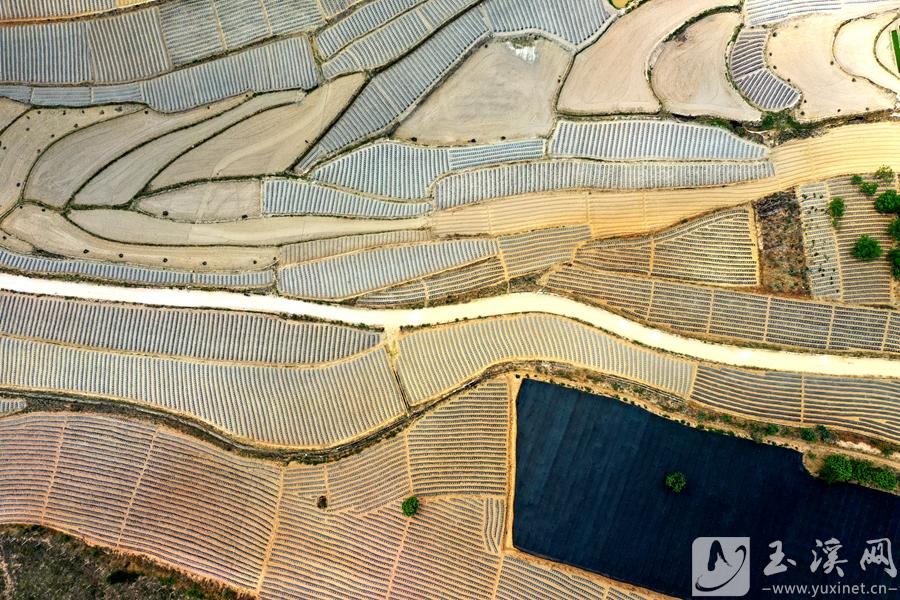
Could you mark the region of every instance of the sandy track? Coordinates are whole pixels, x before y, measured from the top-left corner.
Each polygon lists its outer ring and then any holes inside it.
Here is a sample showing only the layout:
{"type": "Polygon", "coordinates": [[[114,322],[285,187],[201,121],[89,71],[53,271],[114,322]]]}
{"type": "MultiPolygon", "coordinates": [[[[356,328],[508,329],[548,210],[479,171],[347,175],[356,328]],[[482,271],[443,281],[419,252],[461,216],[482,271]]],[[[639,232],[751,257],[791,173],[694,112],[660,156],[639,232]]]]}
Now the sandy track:
{"type": "Polygon", "coordinates": [[[590,223],[595,236],[624,235],[648,232],[675,224],[680,220],[712,209],[733,206],[802,184],[826,180],[839,175],[872,172],[884,163],[900,171],[900,123],[888,121],[835,128],[818,137],[791,141],[770,151],[770,159],[775,169],[775,176],[761,180],[711,188],[619,192],[570,190],[554,194],[535,194],[505,198],[438,212],[431,219],[437,235],[472,235],[484,233],[498,234],[546,227],[590,223]]]}
{"type": "Polygon", "coordinates": [[[898,361],[879,358],[840,356],[745,348],[690,339],[644,326],[599,308],[555,295],[535,293],[516,293],[477,300],[470,303],[413,310],[369,310],[343,306],[313,303],[273,296],[248,296],[236,293],[175,289],[130,288],[0,274],[0,289],[57,296],[169,306],[214,308],[304,316],[339,322],[396,330],[403,326],[435,325],[460,320],[531,312],[553,314],[576,319],[624,338],[656,349],[677,353],[698,359],[751,368],[851,376],[896,377],[898,361]]]}
{"type": "MultiPolygon", "coordinates": [[[[802,91],[802,100],[797,109],[801,121],[814,121],[837,116],[859,114],[893,108],[896,100],[895,96],[860,77],[854,77],[843,70],[837,62],[832,49],[837,31],[841,24],[854,15],[843,12],[834,14],[814,15],[782,23],[775,30],[768,43],[769,62],[778,75],[802,91]]],[[[873,41],[857,48],[857,52],[871,53],[873,41]]]]}
{"type": "Polygon", "coordinates": [[[761,114],[745,101],[727,78],[726,49],[735,29],[741,22],[740,13],[714,14],[689,27],[681,37],[664,43],[652,70],[651,85],[666,109],[676,114],[691,115],[711,115],[739,121],[757,121],[761,114]]]}
{"type": "Polygon", "coordinates": [[[214,222],[239,220],[243,217],[261,217],[261,184],[257,179],[250,180],[237,180],[213,181],[179,187],[141,198],[134,204],[137,211],[177,221],[194,222],[214,222]]]}
{"type": "Polygon", "coordinates": [[[237,246],[267,246],[357,234],[422,228],[425,224],[424,218],[387,220],[349,219],[336,217],[302,216],[270,217],[219,223],[185,223],[156,218],[130,211],[110,209],[92,209],[68,213],[70,220],[88,232],[107,239],[134,244],[154,244],[196,246],[218,245],[237,246]]]}
{"type": "Polygon", "coordinates": [[[712,8],[738,4],[733,0],[654,0],[643,4],[614,22],[598,40],[578,55],[560,94],[558,108],[561,112],[582,114],[635,112],[654,113],[661,108],[647,78],[648,68],[653,51],[667,36],[692,17],[712,8]]]}
{"type": "Polygon", "coordinates": [[[473,139],[483,142],[499,141],[503,138],[529,137],[546,135],[552,129],[555,117],[553,104],[562,78],[571,60],[569,53],[554,43],[546,40],[538,40],[527,46],[515,46],[512,42],[496,41],[477,51],[441,86],[401,124],[394,136],[404,139],[416,138],[418,142],[440,144],[465,143],[473,139]]]}

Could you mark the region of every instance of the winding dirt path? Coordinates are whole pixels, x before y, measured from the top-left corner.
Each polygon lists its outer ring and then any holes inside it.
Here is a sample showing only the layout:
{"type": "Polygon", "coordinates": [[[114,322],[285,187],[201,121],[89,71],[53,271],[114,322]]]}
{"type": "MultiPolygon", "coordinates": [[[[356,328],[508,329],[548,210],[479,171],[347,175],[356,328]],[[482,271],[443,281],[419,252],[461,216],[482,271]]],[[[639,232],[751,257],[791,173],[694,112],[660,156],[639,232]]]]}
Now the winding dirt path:
{"type": "Polygon", "coordinates": [[[294,300],[283,297],[194,290],[124,287],[0,274],[0,290],[93,300],[136,303],[157,306],[224,309],[301,316],[352,324],[358,324],[394,331],[404,326],[437,325],[461,320],[521,313],[547,313],[576,319],[626,339],[649,347],[698,359],[743,367],[793,372],[872,377],[897,377],[900,372],[900,361],[882,358],[844,356],[746,348],[692,339],[644,326],[602,309],[552,294],[534,293],[517,293],[481,299],[469,303],[410,310],[375,310],[294,300]]]}

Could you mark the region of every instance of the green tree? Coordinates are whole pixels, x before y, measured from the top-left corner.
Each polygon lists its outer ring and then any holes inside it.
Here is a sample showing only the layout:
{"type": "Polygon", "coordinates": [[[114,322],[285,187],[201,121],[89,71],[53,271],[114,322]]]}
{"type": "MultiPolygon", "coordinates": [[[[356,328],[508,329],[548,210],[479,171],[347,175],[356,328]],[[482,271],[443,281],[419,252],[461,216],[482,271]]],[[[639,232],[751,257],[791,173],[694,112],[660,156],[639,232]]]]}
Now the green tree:
{"type": "Polygon", "coordinates": [[[862,177],[858,174],[854,174],[851,178],[851,182],[852,184],[857,186],[861,185],[864,181],[862,177]]]}
{"type": "Polygon", "coordinates": [[[403,501],[401,506],[403,514],[407,516],[407,517],[411,517],[417,514],[420,504],[419,499],[415,496],[407,498],[403,501]]]}
{"type": "Polygon", "coordinates": [[[872,483],[879,488],[890,491],[895,489],[898,484],[898,478],[896,473],[890,469],[878,468],[880,469],[875,469],[872,475],[872,483]]]}
{"type": "Polygon", "coordinates": [[[800,430],[800,436],[804,441],[811,442],[816,441],[817,437],[815,430],[811,428],[804,428],[800,430]]]}
{"type": "Polygon", "coordinates": [[[843,455],[838,455],[834,454],[827,457],[818,474],[829,484],[850,481],[853,476],[853,466],[849,458],[843,455]]]}
{"type": "Polygon", "coordinates": [[[887,253],[887,258],[891,267],[894,278],[900,279],[900,248],[894,248],[887,253]]]}
{"type": "Polygon", "coordinates": [[[888,232],[891,237],[896,241],[900,242],[900,215],[892,220],[888,227],[888,232]]]}
{"type": "Polygon", "coordinates": [[[832,435],[830,431],[824,425],[818,424],[820,425],[816,425],[815,430],[820,440],[824,442],[828,442],[832,439],[832,435]]]}
{"type": "Polygon", "coordinates": [[[900,213],[900,195],[894,190],[890,189],[879,195],[875,201],[875,207],[878,212],[885,214],[900,213]]]}
{"type": "Polygon", "coordinates": [[[892,182],[894,178],[894,172],[888,165],[884,165],[875,171],[875,177],[883,182],[888,183],[892,182]]]}
{"type": "Polygon", "coordinates": [[[864,182],[859,184],[859,188],[860,192],[867,196],[873,196],[877,192],[878,188],[878,184],[874,182],[864,182]]]}
{"type": "Polygon", "coordinates": [[[881,256],[883,252],[878,241],[868,235],[862,235],[856,241],[852,249],[852,253],[855,258],[864,261],[871,261],[876,259],[881,256]]]}
{"type": "Polygon", "coordinates": [[[683,491],[687,484],[686,476],[681,471],[677,471],[668,474],[665,479],[665,483],[667,487],[677,494],[683,491]]]}
{"type": "Polygon", "coordinates": [[[830,202],[828,206],[828,212],[831,217],[833,226],[837,228],[839,225],[839,220],[845,215],[845,203],[843,197],[835,197],[830,202]]]}

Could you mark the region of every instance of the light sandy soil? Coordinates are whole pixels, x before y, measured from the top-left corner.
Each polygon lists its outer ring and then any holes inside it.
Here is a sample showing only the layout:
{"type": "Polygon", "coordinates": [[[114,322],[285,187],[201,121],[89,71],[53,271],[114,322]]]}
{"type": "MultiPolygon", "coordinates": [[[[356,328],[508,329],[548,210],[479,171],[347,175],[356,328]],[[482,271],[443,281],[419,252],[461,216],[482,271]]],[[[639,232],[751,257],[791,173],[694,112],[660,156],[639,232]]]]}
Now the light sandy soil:
{"type": "Polygon", "coordinates": [[[365,81],[364,74],[354,74],[334,81],[316,90],[298,102],[265,111],[235,125],[178,158],[161,172],[150,184],[150,189],[157,189],[187,181],[227,177],[273,174],[286,171],[332,123],[365,81]]]}
{"type": "Polygon", "coordinates": [[[651,84],[666,110],[676,114],[689,115],[711,115],[739,121],[757,121],[761,113],[746,102],[727,78],[726,51],[735,29],[741,22],[740,12],[712,14],[692,25],[680,36],[663,44],[659,55],[652,68],[651,84]]]}
{"type": "Polygon", "coordinates": [[[51,209],[42,210],[38,205],[27,204],[14,210],[3,222],[4,229],[46,252],[76,258],[159,267],[190,270],[200,272],[229,270],[242,271],[260,270],[272,265],[276,261],[277,249],[272,247],[248,248],[244,247],[214,246],[200,248],[193,246],[146,246],[119,243],[96,237],[82,230],[51,209]]]}
{"type": "Polygon", "coordinates": [[[0,132],[11,123],[20,115],[28,110],[28,106],[17,102],[7,98],[0,98],[0,132]]]}
{"type": "Polygon", "coordinates": [[[834,52],[837,63],[847,72],[858,77],[862,77],[895,93],[900,93],[900,78],[896,69],[890,71],[881,65],[875,55],[875,44],[880,32],[897,18],[896,10],[853,20],[841,26],[835,39],[834,52]]]}
{"type": "Polygon", "coordinates": [[[897,377],[897,361],[883,358],[839,356],[761,349],[751,349],[687,338],[641,325],[594,306],[589,306],[567,298],[544,293],[517,293],[481,299],[469,303],[410,310],[369,310],[340,305],[321,304],[279,297],[193,290],[122,287],[0,274],[0,289],[58,296],[165,306],[215,308],[303,316],[332,321],[395,330],[404,326],[418,326],[450,323],[459,320],[523,313],[547,313],[576,319],[628,340],[653,348],[703,360],[744,367],[793,372],[872,377],[897,377]]]}
{"type": "Polygon", "coordinates": [[[889,23],[885,29],[880,32],[875,44],[875,53],[877,61],[880,65],[895,77],[898,77],[898,71],[900,71],[894,51],[890,31],[900,28],[900,18],[896,18],[889,23]]]}
{"type": "Polygon", "coordinates": [[[715,7],[737,5],[736,0],[653,0],[642,4],[613,23],[596,42],[578,54],[560,95],[558,109],[563,112],[584,114],[637,112],[652,113],[660,110],[660,105],[648,81],[647,74],[651,58],[655,48],[670,34],[692,17],[715,7]]]}
{"type": "MultiPolygon", "coordinates": [[[[832,49],[838,27],[854,14],[843,11],[836,13],[810,16],[785,22],[776,27],[768,43],[769,63],[777,74],[802,91],[802,101],[795,110],[800,121],[814,121],[831,117],[857,114],[893,108],[896,95],[887,92],[860,77],[854,77],[841,69],[834,56],[832,49]]],[[[870,52],[871,44],[857,50],[870,52]]]]}
{"type": "Polygon", "coordinates": [[[237,220],[243,217],[257,217],[261,215],[261,182],[255,179],[238,181],[231,180],[207,182],[170,189],[151,196],[143,197],[135,203],[135,208],[139,211],[176,221],[195,222],[216,222],[237,220]]]}
{"type": "Polygon", "coordinates": [[[196,144],[200,143],[219,132],[265,109],[295,102],[303,93],[296,90],[264,94],[253,97],[231,110],[196,125],[175,131],[152,141],[119,158],[92,178],[74,198],[74,205],[112,206],[124,204],[130,200],[169,163],[196,144]]]}
{"type": "Polygon", "coordinates": [[[444,144],[466,143],[473,139],[482,142],[498,141],[504,136],[510,138],[540,136],[550,133],[555,119],[554,102],[563,77],[571,60],[570,54],[558,45],[547,40],[538,39],[525,42],[496,41],[478,50],[442,85],[401,124],[394,136],[408,140],[414,138],[421,143],[444,144]]]}
{"type": "Polygon", "coordinates": [[[3,132],[0,148],[0,216],[10,209],[20,197],[24,189],[26,178],[33,164],[50,144],[68,134],[89,125],[138,110],[136,105],[119,105],[120,111],[116,110],[116,106],[93,107],[81,109],[35,109],[23,115],[3,132]]]}
{"type": "Polygon", "coordinates": [[[62,207],[84,183],[109,163],[139,145],[178,128],[190,125],[214,116],[236,106],[243,98],[230,98],[214,104],[177,114],[162,114],[146,108],[81,130],[58,141],[40,156],[28,178],[25,195],[27,199],[40,201],[51,206],[62,207]]]}
{"type": "Polygon", "coordinates": [[[0,229],[0,247],[18,253],[29,253],[33,251],[33,246],[23,241],[4,230],[0,229]]]}
{"type": "Polygon", "coordinates": [[[426,223],[425,218],[384,220],[350,219],[335,217],[303,216],[270,217],[222,223],[184,223],[160,219],[130,211],[111,209],[90,209],[70,212],[68,216],[71,221],[88,232],[103,238],[133,244],[195,245],[200,246],[213,245],[258,246],[275,245],[356,234],[422,228],[426,223]]]}
{"type": "Polygon", "coordinates": [[[648,232],[675,224],[680,220],[709,210],[737,205],[802,184],[823,181],[843,174],[872,172],[885,163],[896,171],[900,170],[900,122],[887,121],[838,127],[814,138],[793,140],[771,150],[770,158],[776,173],[774,177],[726,186],[690,189],[645,190],[628,192],[578,190],[504,198],[435,213],[431,222],[437,236],[509,233],[546,227],[590,223],[595,235],[624,235],[648,232]]]}

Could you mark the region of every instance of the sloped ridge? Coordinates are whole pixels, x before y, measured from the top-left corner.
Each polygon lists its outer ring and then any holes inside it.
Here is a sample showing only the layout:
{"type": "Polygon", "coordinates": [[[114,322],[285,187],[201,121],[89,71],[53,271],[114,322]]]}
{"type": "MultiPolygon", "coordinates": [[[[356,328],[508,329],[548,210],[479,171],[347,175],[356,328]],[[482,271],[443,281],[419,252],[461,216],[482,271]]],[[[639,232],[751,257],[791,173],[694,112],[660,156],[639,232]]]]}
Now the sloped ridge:
{"type": "Polygon", "coordinates": [[[554,156],[608,160],[756,160],[764,158],[769,154],[766,147],[741,138],[731,132],[719,127],[660,120],[629,120],[610,121],[572,121],[560,120],[549,142],[549,153],[554,156]]]}
{"type": "Polygon", "coordinates": [[[779,111],[795,105],[799,100],[800,94],[798,90],[775,75],[768,67],[765,57],[765,50],[770,31],[766,29],[743,28],[736,39],[729,57],[729,67],[738,89],[755,105],[768,111],[779,111]]]}

